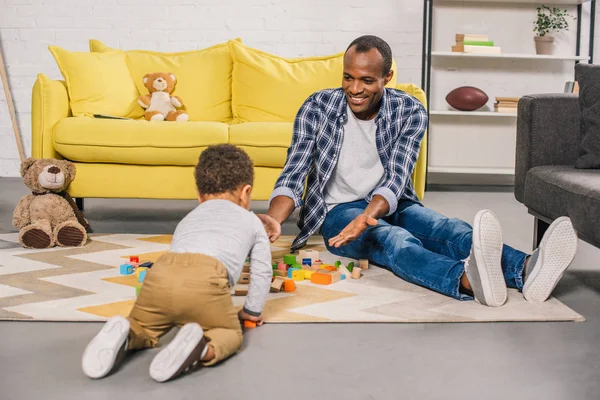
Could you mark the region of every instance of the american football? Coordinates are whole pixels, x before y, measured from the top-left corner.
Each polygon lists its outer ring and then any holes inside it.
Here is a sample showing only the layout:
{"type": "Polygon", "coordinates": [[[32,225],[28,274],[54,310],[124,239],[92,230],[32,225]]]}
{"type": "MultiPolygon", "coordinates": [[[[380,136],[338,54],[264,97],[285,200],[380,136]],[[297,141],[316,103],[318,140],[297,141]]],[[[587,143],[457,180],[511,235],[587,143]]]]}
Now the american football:
{"type": "Polygon", "coordinates": [[[474,111],[484,106],[490,98],[481,90],[477,88],[469,86],[464,86],[452,90],[446,97],[447,103],[454,108],[461,111],[474,111]]]}

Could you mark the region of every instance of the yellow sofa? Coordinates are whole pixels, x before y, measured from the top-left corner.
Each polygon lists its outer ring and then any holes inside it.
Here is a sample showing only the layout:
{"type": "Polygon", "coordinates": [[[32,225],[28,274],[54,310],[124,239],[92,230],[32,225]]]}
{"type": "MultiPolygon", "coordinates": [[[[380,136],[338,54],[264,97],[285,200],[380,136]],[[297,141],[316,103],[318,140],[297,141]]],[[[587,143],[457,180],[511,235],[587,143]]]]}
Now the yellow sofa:
{"type": "MultiPolygon", "coordinates": [[[[177,53],[162,53],[142,50],[126,51],[110,48],[95,40],[90,41],[90,52],[73,53],[51,46],[51,50],[65,79],[53,80],[40,73],[32,90],[32,156],[38,158],[54,157],[68,159],[76,164],[77,176],[68,189],[73,198],[125,198],[192,199],[196,198],[193,169],[199,155],[207,146],[219,143],[232,143],[245,149],[255,162],[254,200],[267,200],[282,169],[291,140],[294,116],[304,99],[317,90],[328,87],[338,87],[342,77],[342,53],[326,57],[282,58],[245,46],[237,39],[207,49],[177,53]],[[178,77],[175,93],[182,97],[190,117],[189,122],[148,122],[143,119],[143,109],[135,104],[137,96],[147,93],[141,82],[144,73],[157,71],[172,72],[178,77]],[[106,113],[131,119],[102,119],[91,116],[91,112],[106,113]],[[128,80],[124,74],[123,64],[130,75],[128,80]]],[[[412,178],[419,197],[424,196],[427,141],[425,137],[412,178]]],[[[395,78],[391,85],[414,96],[426,105],[424,91],[412,84],[395,84],[395,78]]]]}

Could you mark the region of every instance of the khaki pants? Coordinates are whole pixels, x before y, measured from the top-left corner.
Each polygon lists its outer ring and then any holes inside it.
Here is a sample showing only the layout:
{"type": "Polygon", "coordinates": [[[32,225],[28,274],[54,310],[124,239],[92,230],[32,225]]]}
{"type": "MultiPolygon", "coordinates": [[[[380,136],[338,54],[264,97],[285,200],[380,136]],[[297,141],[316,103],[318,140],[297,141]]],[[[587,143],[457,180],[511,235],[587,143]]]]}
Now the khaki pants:
{"type": "Polygon", "coordinates": [[[242,343],[242,334],[241,325],[231,299],[230,289],[225,266],[215,258],[200,254],[170,252],[161,256],[147,273],[140,293],[128,318],[131,326],[129,338],[128,350],[141,349],[155,347],[160,337],[170,331],[175,325],[180,326],[190,322],[196,322],[203,328],[206,338],[215,350],[215,358],[204,365],[211,365],[227,358],[239,350],[242,343]]]}

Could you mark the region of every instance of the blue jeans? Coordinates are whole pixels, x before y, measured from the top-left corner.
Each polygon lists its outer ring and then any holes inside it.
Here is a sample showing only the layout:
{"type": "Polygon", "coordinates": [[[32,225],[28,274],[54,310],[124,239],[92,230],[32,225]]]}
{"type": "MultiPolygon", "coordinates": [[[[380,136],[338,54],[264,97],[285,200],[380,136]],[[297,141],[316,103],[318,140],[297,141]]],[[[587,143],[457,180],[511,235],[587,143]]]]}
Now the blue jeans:
{"type": "MultiPolygon", "coordinates": [[[[469,256],[472,244],[472,226],[461,220],[447,217],[418,203],[407,200],[401,200],[395,213],[379,220],[377,225],[368,227],[357,240],[338,248],[328,246],[328,240],[338,234],[367,207],[368,203],[363,200],[337,205],[327,215],[321,227],[321,231],[327,248],[332,254],[355,259],[367,259],[371,262],[387,269],[406,281],[419,285],[460,300],[470,300],[474,298],[459,291],[460,279],[464,272],[464,259],[469,256]]],[[[522,276],[527,255],[504,244],[501,261],[502,268],[507,286],[521,290],[523,286],[522,276]]]]}

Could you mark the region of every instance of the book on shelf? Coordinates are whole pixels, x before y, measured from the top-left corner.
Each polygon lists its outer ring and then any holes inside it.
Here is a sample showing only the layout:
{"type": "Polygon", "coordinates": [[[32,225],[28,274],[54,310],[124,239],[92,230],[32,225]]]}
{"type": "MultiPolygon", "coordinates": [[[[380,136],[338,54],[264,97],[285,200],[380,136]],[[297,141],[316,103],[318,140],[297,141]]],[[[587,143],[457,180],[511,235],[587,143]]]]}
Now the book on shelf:
{"type": "Polygon", "coordinates": [[[466,41],[456,41],[456,45],[459,46],[469,45],[470,46],[494,46],[494,41],[489,41],[491,40],[485,41],[470,41],[464,40],[466,41]]]}
{"type": "Polygon", "coordinates": [[[578,94],[579,92],[579,86],[577,81],[568,81],[565,83],[564,92],[565,93],[571,93],[578,94]]]}
{"type": "Polygon", "coordinates": [[[501,97],[497,96],[494,105],[494,112],[511,113],[516,113],[518,108],[518,102],[521,97],[501,97]]]}
{"type": "Polygon", "coordinates": [[[452,45],[452,52],[472,53],[483,54],[501,54],[501,48],[497,46],[486,46],[458,45],[452,45]]]}
{"type": "Polygon", "coordinates": [[[489,41],[489,39],[488,35],[482,34],[456,34],[455,37],[456,42],[473,41],[489,41]]]}

